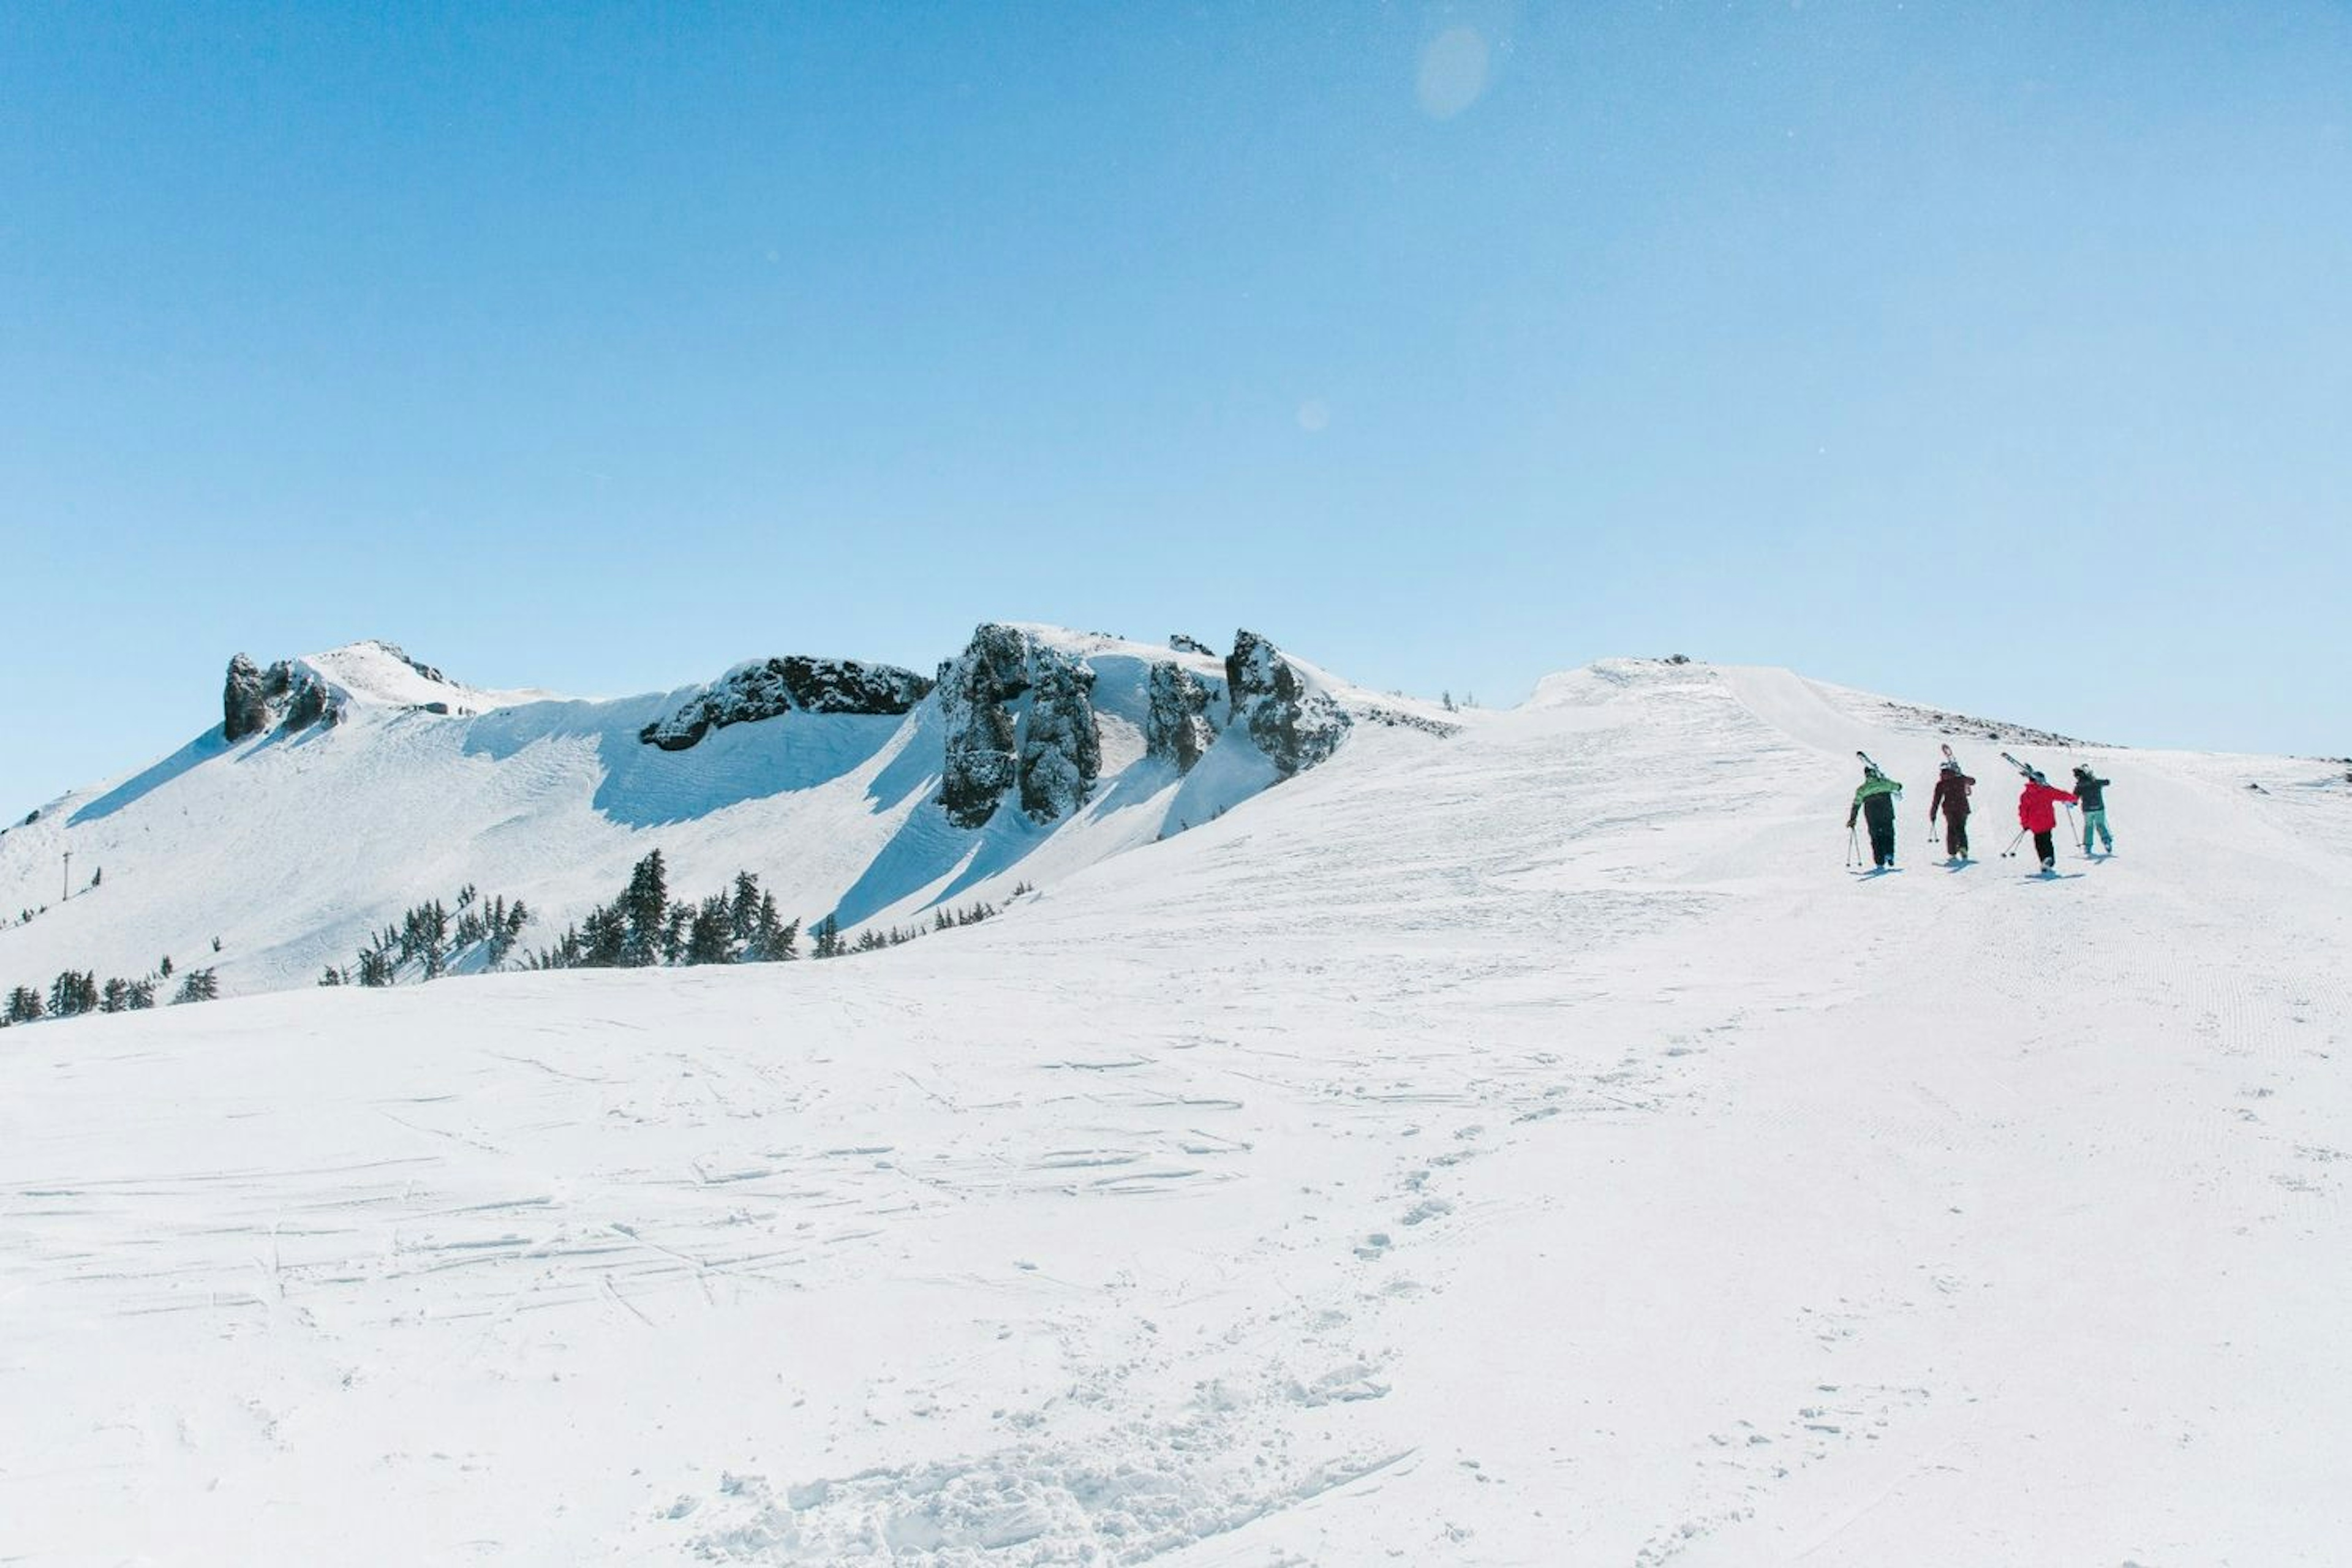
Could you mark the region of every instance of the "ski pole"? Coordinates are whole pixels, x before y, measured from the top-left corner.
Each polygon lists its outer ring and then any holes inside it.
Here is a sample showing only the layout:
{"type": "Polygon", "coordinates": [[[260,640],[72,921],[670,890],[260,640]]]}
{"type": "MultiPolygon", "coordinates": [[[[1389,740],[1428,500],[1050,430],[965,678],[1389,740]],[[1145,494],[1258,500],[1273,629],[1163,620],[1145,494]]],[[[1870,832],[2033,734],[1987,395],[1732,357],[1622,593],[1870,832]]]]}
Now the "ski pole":
{"type": "Polygon", "coordinates": [[[2017,846],[2025,836],[2025,829],[2021,826],[2018,834],[2012,840],[2009,847],[2002,852],[2002,858],[2011,858],[2015,853],[2017,846]]]}

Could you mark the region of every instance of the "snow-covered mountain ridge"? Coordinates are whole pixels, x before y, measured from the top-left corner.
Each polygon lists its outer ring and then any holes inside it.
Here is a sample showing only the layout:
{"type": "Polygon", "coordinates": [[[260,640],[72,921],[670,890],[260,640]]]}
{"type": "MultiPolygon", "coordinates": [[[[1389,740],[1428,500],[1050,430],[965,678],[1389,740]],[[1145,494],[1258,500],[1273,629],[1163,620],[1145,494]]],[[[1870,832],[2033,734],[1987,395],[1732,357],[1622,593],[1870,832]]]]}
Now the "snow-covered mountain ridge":
{"type": "MultiPolygon", "coordinates": [[[[0,1034],[0,1554],[37,1568],[100,1563],[712,1563],[754,1568],[1240,1568],[1421,1564],[1711,1568],[2333,1563],[2352,1526],[2339,1457],[2352,1447],[2352,796],[2340,764],[2176,752],[2024,750],[2053,772],[2078,757],[2106,773],[2120,853],[2044,879],[1998,856],[2013,825],[1994,742],[1786,672],[1624,660],[1553,679],[1521,710],[1470,716],[1452,739],[1360,721],[1330,758],[1190,831],[1072,867],[986,924],[830,963],[482,977],[383,992],[305,990],[0,1034]],[[1906,780],[1899,873],[1856,880],[1841,865],[1856,748],[1906,780]],[[1978,862],[1948,869],[1925,854],[1923,786],[1946,738],[1979,774],[1978,862]]],[[[695,758],[765,727],[740,723],[665,754],[613,718],[626,755],[695,758]]],[[[1102,784],[1140,738],[1105,725],[1102,784]]],[[[1015,774],[987,832],[1023,816],[1015,774]]]]}
{"type": "Polygon", "coordinates": [[[936,905],[992,900],[1198,824],[1330,757],[1360,723],[1439,742],[1460,724],[1440,706],[1364,692],[1245,631],[1224,658],[1188,637],[1156,645],[1037,625],[988,623],[931,675],[856,660],[787,655],[744,662],[709,683],[603,702],[471,687],[380,640],[262,666],[240,654],[228,664],[220,723],[138,775],[56,800],[0,835],[0,985],[47,985],[53,973],[152,974],[163,957],[215,967],[227,994],[309,984],[409,907],[472,886],[523,900],[536,915],[517,943],[528,954],[616,889],[635,860],[659,847],[680,890],[699,894],[749,871],[808,928],[830,914],[848,928],[917,920],[936,905]]]}

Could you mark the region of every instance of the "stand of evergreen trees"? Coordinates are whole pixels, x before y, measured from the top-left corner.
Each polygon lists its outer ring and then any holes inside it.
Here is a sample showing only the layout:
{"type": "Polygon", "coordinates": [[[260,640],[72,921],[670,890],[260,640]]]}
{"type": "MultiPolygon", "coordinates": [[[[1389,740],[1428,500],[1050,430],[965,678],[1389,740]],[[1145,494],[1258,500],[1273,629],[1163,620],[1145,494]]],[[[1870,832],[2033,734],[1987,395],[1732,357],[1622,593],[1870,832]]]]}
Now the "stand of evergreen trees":
{"type": "MultiPolygon", "coordinates": [[[[750,872],[738,872],[730,888],[696,901],[669,897],[665,859],[657,849],[634,866],[628,885],[616,900],[598,907],[529,962],[532,969],[615,968],[785,962],[799,960],[800,921],[782,921],[774,900],[750,872]]],[[[830,913],[810,931],[812,959],[826,959],[900,945],[927,932],[975,924],[1000,912],[995,906],[978,901],[961,910],[940,909],[930,927],[866,929],[854,940],[843,936],[837,917],[830,913]]],[[[1014,898],[1034,890],[1024,881],[1013,889],[1014,898]]]]}
{"type": "Polygon", "coordinates": [[[667,889],[666,863],[658,848],[635,864],[625,889],[613,901],[598,906],[529,962],[532,969],[615,968],[793,961],[798,958],[799,921],[783,921],[772,894],[761,889],[753,874],[739,871],[730,888],[696,901],[671,899],[667,889]]]}
{"type": "MultiPolygon", "coordinates": [[[[800,959],[801,921],[783,921],[773,896],[749,872],[739,872],[729,888],[697,900],[673,900],[668,893],[666,864],[658,848],[635,864],[625,889],[524,962],[530,969],[614,968],[787,962],[800,959]]],[[[320,985],[383,987],[411,979],[425,981],[462,968],[498,969],[507,963],[533,916],[520,899],[484,898],[468,883],[448,904],[438,899],[414,906],[372,938],[349,966],[326,966],[320,985]]],[[[166,955],[153,973],[135,980],[110,978],[101,984],[89,971],[61,973],[48,989],[17,985],[8,994],[0,1027],[55,1017],[152,1008],[174,968],[166,955]]],[[[977,924],[1001,912],[997,906],[979,900],[961,909],[939,908],[929,926],[869,928],[847,939],[831,913],[811,931],[811,958],[826,959],[899,946],[925,934],[977,924]]],[[[219,994],[215,972],[208,968],[185,972],[171,999],[175,1004],[214,1000],[219,994]]],[[[1014,900],[1035,890],[1024,880],[1010,895],[1014,900]]]]}
{"type": "MultiPolygon", "coordinates": [[[[93,1013],[113,1013],[154,1008],[163,982],[173,973],[169,958],[164,958],[157,971],[134,980],[113,976],[100,984],[94,971],[64,971],[46,989],[21,985],[11,988],[0,1017],[0,1027],[93,1013]]],[[[208,968],[186,972],[170,1000],[176,1005],[217,999],[218,990],[215,970],[208,968]]]]}
{"type": "Polygon", "coordinates": [[[453,908],[437,899],[408,908],[396,925],[388,925],[359,952],[352,966],[327,966],[318,983],[324,987],[354,984],[373,988],[392,985],[407,977],[427,982],[461,966],[494,970],[503,966],[532,916],[520,898],[510,900],[501,895],[485,900],[470,882],[457,891],[453,908]]]}

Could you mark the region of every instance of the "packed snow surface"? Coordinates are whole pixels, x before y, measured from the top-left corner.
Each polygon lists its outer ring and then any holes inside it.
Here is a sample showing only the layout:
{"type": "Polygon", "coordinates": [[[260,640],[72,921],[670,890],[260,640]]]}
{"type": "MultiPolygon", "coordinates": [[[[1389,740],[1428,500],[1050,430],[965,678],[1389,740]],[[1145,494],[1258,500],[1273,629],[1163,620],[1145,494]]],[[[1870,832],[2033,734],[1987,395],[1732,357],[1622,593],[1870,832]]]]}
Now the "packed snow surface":
{"type": "Polygon", "coordinates": [[[0,1033],[0,1563],[263,1563],[1235,1564],[2320,1564],[2352,1537],[2352,807],[2339,763],[2084,751],[2105,775],[2119,853],[2042,879],[2001,857],[2015,794],[1990,742],[1954,742],[1978,779],[1977,862],[1948,869],[1921,835],[1937,734],[1875,701],[1774,672],[1628,663],[1577,673],[1447,741],[1363,725],[1331,762],[1177,835],[1053,878],[996,921],[866,957],[745,969],[469,977],[391,992],[297,992],[0,1033]],[[1906,781],[1902,870],[1858,879],[1843,864],[1856,746],[1906,781]]]}

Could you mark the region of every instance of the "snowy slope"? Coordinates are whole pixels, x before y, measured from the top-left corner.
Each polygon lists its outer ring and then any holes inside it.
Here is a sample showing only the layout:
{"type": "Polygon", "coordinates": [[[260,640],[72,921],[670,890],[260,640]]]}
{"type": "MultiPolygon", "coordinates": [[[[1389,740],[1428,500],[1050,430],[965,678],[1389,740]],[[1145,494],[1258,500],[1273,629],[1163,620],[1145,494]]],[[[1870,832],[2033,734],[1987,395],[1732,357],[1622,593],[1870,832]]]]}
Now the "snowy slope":
{"type": "MultiPolygon", "coordinates": [[[[1200,823],[1268,786],[1279,773],[1244,732],[1213,745],[1189,774],[1146,754],[1150,675],[1156,667],[1181,668],[1208,694],[1213,723],[1229,730],[1223,663],[1205,652],[1022,624],[1005,630],[1089,670],[1105,767],[1089,797],[1061,819],[1041,823],[1008,808],[977,829],[955,827],[938,808],[944,722],[938,693],[903,712],[792,712],[713,729],[681,751],[647,744],[643,731],[723,683],[602,702],[469,688],[378,641],[289,661],[290,679],[320,681],[330,721],[227,740],[218,724],[135,776],[57,800],[0,831],[0,986],[45,986],[62,970],[137,977],[170,955],[178,968],[215,964],[226,994],[307,985],[411,906],[473,885],[540,911],[520,942],[522,954],[551,943],[566,925],[617,892],[635,860],[660,848],[676,894],[697,899],[750,870],[808,928],[833,912],[847,926],[915,921],[934,904],[992,900],[1200,823]]],[[[1297,663],[1337,703],[1360,712],[1430,722],[1425,705],[1378,698],[1297,663]]]]}
{"type": "Polygon", "coordinates": [[[0,1560],[31,1564],[420,1563],[1031,1565],[2329,1563],[2351,1530],[2351,1297],[2352,801],[2339,764],[2084,750],[2108,775],[2120,854],[2045,882],[1997,858],[2008,795],[1990,743],[1955,741],[1980,780],[1979,863],[1932,864],[1919,831],[1937,733],[1878,701],[1776,672],[1627,662],[1572,674],[1449,741],[1364,725],[1329,763],[1184,834],[1072,868],[991,924],[824,965],[467,978],[391,993],[303,992],[0,1034],[0,1560]],[[1841,865],[1856,745],[1906,779],[1904,871],[1856,880],[1841,865]]]}

